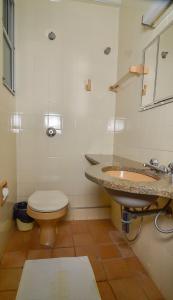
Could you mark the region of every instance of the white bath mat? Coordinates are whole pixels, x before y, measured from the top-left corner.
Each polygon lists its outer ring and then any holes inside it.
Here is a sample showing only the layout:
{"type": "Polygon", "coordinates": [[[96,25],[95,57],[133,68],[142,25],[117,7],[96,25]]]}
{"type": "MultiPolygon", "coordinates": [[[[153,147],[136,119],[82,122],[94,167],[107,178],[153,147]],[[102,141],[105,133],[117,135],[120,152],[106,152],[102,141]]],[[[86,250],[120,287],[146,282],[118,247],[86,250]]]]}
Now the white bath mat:
{"type": "Polygon", "coordinates": [[[74,257],[70,258],[55,258],[49,259],[31,260],[27,260],[25,263],[19,287],[17,295],[16,300],[101,300],[97,286],[92,268],[88,259],[88,257],[74,257]]]}

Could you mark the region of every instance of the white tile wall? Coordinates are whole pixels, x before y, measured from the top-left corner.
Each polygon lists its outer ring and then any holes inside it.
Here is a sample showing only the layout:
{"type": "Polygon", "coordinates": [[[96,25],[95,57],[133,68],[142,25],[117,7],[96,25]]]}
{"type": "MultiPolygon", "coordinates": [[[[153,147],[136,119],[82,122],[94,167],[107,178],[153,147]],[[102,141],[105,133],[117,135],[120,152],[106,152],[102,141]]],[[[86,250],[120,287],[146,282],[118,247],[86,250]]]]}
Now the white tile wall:
{"type": "Polygon", "coordinates": [[[3,74],[3,41],[2,18],[2,0],[0,3],[0,180],[7,180],[8,185],[10,193],[7,200],[3,206],[4,207],[0,207],[0,257],[1,257],[7,242],[12,225],[12,211],[13,205],[16,200],[16,139],[15,134],[11,132],[10,127],[10,120],[11,116],[15,111],[15,107],[16,103],[15,98],[5,87],[2,82],[3,74]]]}
{"type": "MultiPolygon", "coordinates": [[[[139,161],[143,162],[148,162],[150,158],[155,157],[163,164],[168,164],[168,162],[173,161],[173,120],[172,116],[173,110],[173,103],[162,106],[143,112],[139,112],[141,97],[141,77],[134,77],[127,82],[119,92],[117,96],[116,113],[117,118],[125,118],[126,124],[124,131],[115,134],[115,147],[114,152],[119,155],[139,161]]],[[[152,1],[138,0],[123,0],[120,16],[120,32],[119,57],[118,62],[119,76],[126,73],[130,65],[142,63],[142,51],[153,38],[167,26],[168,22],[173,21],[173,11],[155,30],[146,30],[141,25],[141,17],[150,7],[152,1]]],[[[143,227],[140,237],[132,246],[135,252],[147,269],[151,276],[153,278],[167,300],[171,300],[173,293],[172,281],[173,271],[173,266],[172,253],[169,249],[173,249],[173,240],[172,236],[160,234],[155,228],[153,224],[154,217],[152,215],[143,227]]],[[[165,218],[164,223],[167,227],[167,218],[165,218]]],[[[119,212],[119,206],[116,211],[119,212]]],[[[135,234],[137,227],[133,233],[135,234]]],[[[163,74],[164,78],[167,75],[163,74]]],[[[120,224],[116,219],[115,221],[120,224]]]]}
{"type": "MultiPolygon", "coordinates": [[[[27,198],[35,189],[61,189],[67,194],[73,207],[103,205],[98,199],[98,188],[84,177],[84,169],[89,166],[84,157],[84,153],[113,153],[113,132],[108,132],[107,127],[110,119],[114,119],[115,103],[115,96],[108,89],[109,85],[116,80],[118,28],[118,8],[102,6],[72,1],[54,3],[47,0],[28,1],[16,0],[16,41],[17,79],[17,110],[22,113],[22,125],[23,131],[18,136],[17,142],[18,176],[18,199],[27,198]],[[53,138],[48,138],[45,133],[44,118],[45,113],[57,113],[63,116],[63,130],[62,135],[57,135],[53,138]],[[92,79],[92,91],[87,93],[83,87],[88,79],[92,79]],[[53,42],[46,37],[50,31],[54,31],[57,37],[53,42]],[[103,52],[108,45],[112,48],[111,55],[105,56],[103,52]]],[[[81,211],[72,214],[74,218],[79,218],[81,211]]],[[[83,217],[86,212],[82,212],[83,217]]]]}

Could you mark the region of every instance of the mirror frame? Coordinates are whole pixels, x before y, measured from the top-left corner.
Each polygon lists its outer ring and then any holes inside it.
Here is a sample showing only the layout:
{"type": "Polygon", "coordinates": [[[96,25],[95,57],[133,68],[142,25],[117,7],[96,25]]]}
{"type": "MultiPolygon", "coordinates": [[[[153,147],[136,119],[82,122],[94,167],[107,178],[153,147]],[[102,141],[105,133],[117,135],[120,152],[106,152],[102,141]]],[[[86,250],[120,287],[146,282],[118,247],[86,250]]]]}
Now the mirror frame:
{"type": "MultiPolygon", "coordinates": [[[[145,53],[148,48],[157,40],[158,40],[157,45],[157,54],[156,61],[155,76],[154,85],[153,98],[151,103],[147,105],[142,105],[142,95],[141,93],[141,98],[140,107],[139,111],[143,111],[157,107],[163,105],[173,102],[173,95],[171,96],[156,100],[155,95],[156,97],[156,92],[157,84],[156,86],[157,81],[158,71],[158,62],[159,56],[160,42],[160,38],[163,33],[171,26],[173,26],[173,21],[165,27],[160,33],[156,35],[152,41],[143,49],[142,54],[142,62],[145,66],[145,53]]],[[[145,75],[142,76],[141,87],[141,92],[143,88],[144,78],[145,75]]]]}

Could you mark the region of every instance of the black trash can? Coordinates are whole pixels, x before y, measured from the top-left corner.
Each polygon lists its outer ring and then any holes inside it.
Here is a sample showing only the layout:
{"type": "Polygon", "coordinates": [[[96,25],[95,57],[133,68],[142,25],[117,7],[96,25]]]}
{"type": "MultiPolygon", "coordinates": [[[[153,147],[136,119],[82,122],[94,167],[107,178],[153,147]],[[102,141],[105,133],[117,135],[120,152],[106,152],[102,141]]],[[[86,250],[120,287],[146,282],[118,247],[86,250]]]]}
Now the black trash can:
{"type": "Polygon", "coordinates": [[[27,231],[32,229],[34,224],[34,220],[27,214],[27,203],[26,201],[22,201],[15,204],[13,210],[13,217],[15,221],[16,219],[16,225],[17,223],[18,230],[23,231],[27,231]]]}

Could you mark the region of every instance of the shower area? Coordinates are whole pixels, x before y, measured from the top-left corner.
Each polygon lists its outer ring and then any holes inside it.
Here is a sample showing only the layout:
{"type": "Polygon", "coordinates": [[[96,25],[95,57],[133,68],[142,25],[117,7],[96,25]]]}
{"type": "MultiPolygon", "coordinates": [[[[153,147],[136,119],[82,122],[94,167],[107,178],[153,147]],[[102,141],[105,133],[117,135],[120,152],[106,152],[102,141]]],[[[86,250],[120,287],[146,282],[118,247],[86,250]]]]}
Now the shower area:
{"type": "Polygon", "coordinates": [[[17,104],[15,118],[15,130],[17,134],[17,187],[18,201],[25,200],[36,190],[62,190],[68,196],[70,203],[69,219],[109,218],[109,204],[96,185],[88,181],[84,175],[84,171],[88,165],[84,155],[88,153],[113,154],[113,149],[115,102],[115,95],[108,90],[110,83],[116,81],[118,46],[118,24],[119,8],[114,6],[99,5],[92,2],[70,1],[28,0],[30,1],[16,0],[16,98],[17,104]],[[56,132],[51,131],[48,137],[48,128],[54,128],[56,132]]]}

